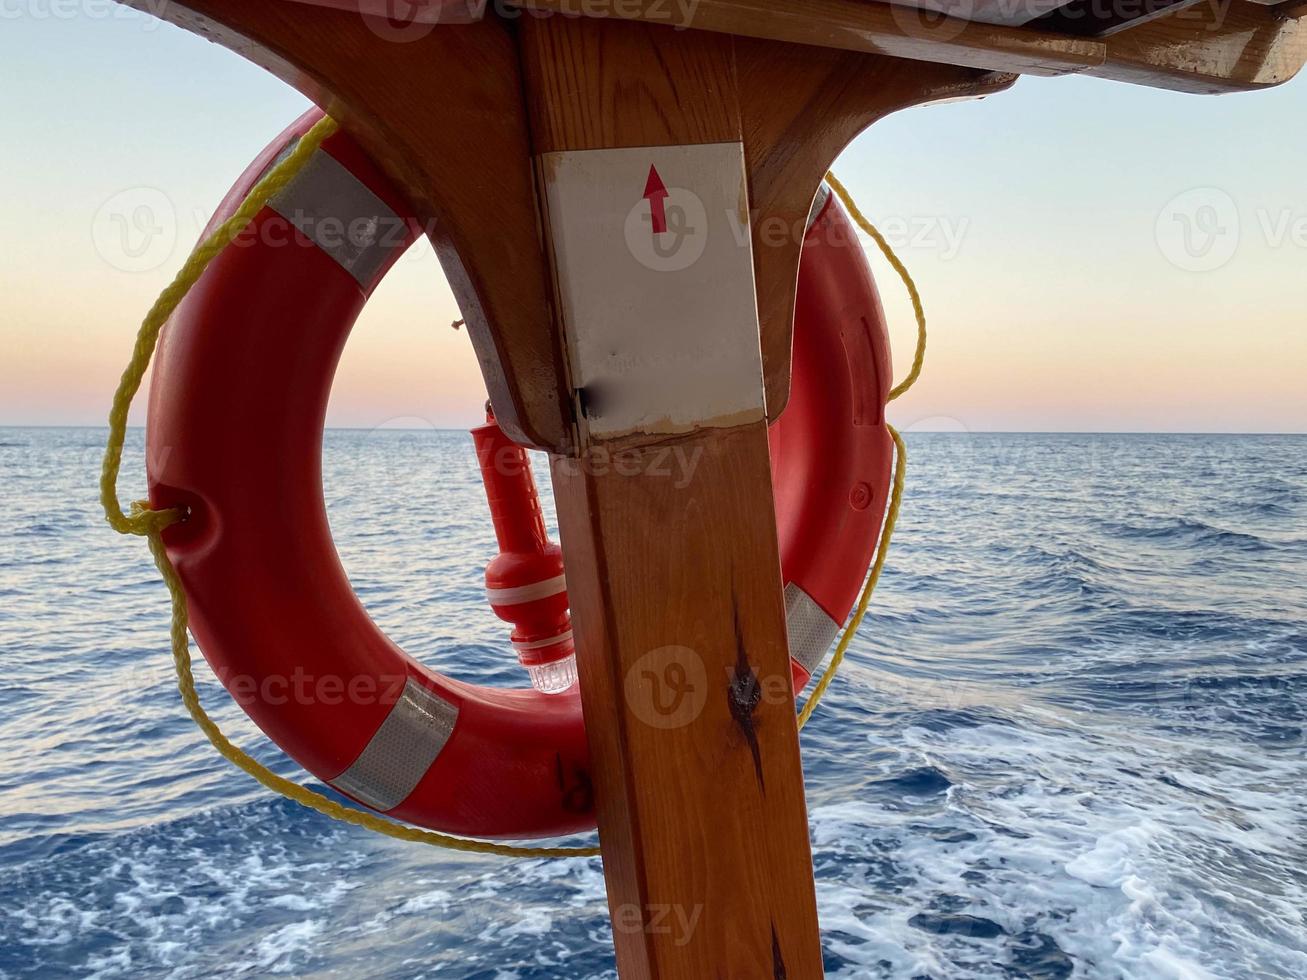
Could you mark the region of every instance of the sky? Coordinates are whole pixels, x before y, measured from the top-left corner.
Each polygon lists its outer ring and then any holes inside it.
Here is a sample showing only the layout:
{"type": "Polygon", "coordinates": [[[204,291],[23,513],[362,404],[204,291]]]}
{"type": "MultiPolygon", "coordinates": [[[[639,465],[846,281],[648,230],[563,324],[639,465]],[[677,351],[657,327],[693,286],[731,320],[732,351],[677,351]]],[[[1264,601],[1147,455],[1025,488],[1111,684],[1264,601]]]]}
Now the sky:
{"type": "MultiPolygon", "coordinates": [[[[985,100],[912,109],[879,122],[844,153],[835,168],[869,216],[881,226],[919,282],[932,327],[922,382],[892,408],[893,419],[908,430],[1305,432],[1307,423],[1307,78],[1268,92],[1210,98],[1069,77],[1022,80],[1010,91],[985,100]]],[[[0,0],[0,294],[0,425],[101,424],[140,318],[180,264],[212,209],[255,154],[309,104],[301,95],[233,53],[107,0],[0,0]],[[141,255],[125,258],[112,239],[123,202],[150,201],[173,219],[141,255]]],[[[429,246],[419,242],[380,286],[349,341],[334,388],[328,424],[355,427],[463,427],[477,423],[485,392],[466,335],[449,327],[460,314],[429,246]]],[[[904,289],[877,255],[872,260],[887,307],[900,375],[910,359],[915,328],[904,289]]]]}

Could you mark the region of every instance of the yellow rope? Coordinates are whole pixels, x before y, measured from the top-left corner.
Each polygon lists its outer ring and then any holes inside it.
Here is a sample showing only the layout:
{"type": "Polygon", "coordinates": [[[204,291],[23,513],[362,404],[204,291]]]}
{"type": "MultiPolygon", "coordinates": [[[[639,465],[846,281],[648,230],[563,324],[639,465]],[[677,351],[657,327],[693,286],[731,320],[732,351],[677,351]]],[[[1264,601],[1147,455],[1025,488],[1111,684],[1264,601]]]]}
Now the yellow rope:
{"type": "Polygon", "coordinates": [[[130,515],[124,514],[116,492],[129,410],[156,348],[159,334],[167,320],[215,257],[244,230],[271,197],[284,188],[337,126],[329,117],[324,117],[301,138],[290,155],[256,184],[236,211],[193,251],[177,275],[155,301],[140,327],[129,363],[114,394],[109,416],[109,434],[101,470],[100,497],[107,521],[118,533],[144,535],[155,533],[185,516],[174,510],[154,512],[143,504],[134,506],[130,515]]]}
{"type": "MultiPolygon", "coordinates": [[[[292,152],[256,184],[237,210],[194,250],[172,282],[163,291],[141,323],[131,357],[115,393],[109,416],[109,433],[101,471],[100,498],[107,522],[119,533],[145,536],[157,567],[170,594],[172,617],[169,637],[181,699],[192,719],[219,753],[266,788],[326,816],[400,840],[428,844],[460,851],[512,857],[556,858],[597,856],[600,848],[521,846],[458,837],[412,827],[345,805],[272,772],[229,740],[201,705],[195,683],[189,643],[187,603],[184,588],[162,540],[162,530],[187,516],[176,509],[153,511],[145,501],[135,501],[126,514],[116,493],[129,409],[148,368],[164,324],[216,256],[245,229],[271,197],[287,185],[337,126],[326,116],[301,138],[292,152]]],[[[830,666],[799,716],[799,727],[805,725],[833,679],[866,612],[885,561],[902,498],[907,453],[901,435],[891,426],[897,457],[893,489],[875,560],[851,622],[843,632],[830,666]]],[[[919,334],[916,357],[908,378],[890,393],[891,400],[906,391],[919,374],[924,353],[925,319],[914,283],[889,246],[859,210],[832,173],[826,178],[860,226],[872,236],[906,283],[918,314],[919,334]]]]}
{"type": "Polygon", "coordinates": [[[913,361],[906,378],[890,391],[886,401],[893,401],[908,391],[919,378],[923,366],[927,342],[926,318],[920,294],[913,278],[879,230],[864,216],[848,191],[832,172],[827,172],[826,180],[861,229],[872,238],[889,263],[904,283],[911,301],[918,330],[913,361]]]}
{"type": "Polygon", "coordinates": [[[906,474],[906,448],[901,435],[893,426],[886,424],[896,448],[895,469],[891,495],[875,559],[851,620],[843,632],[829,665],[815,689],[805,702],[798,716],[798,725],[801,730],[805,726],[835,678],[853,638],[863,621],[887,558],[889,546],[899,515],[906,474]]]}
{"type": "MultiPolygon", "coordinates": [[[[875,558],[851,620],[843,632],[828,667],[813,692],[805,702],[798,716],[798,725],[801,730],[807,723],[834,680],[855,634],[860,627],[880,578],[900,512],[906,475],[907,451],[903,438],[895,427],[886,423],[895,446],[895,468],[891,494],[875,558]]],[[[826,181],[861,229],[871,237],[902,280],[911,299],[918,328],[917,341],[912,365],[906,378],[889,393],[886,401],[893,401],[908,391],[920,376],[926,349],[927,333],[924,309],[917,287],[911,275],[882,234],[860,210],[848,191],[832,172],[827,172],[826,181]]]]}

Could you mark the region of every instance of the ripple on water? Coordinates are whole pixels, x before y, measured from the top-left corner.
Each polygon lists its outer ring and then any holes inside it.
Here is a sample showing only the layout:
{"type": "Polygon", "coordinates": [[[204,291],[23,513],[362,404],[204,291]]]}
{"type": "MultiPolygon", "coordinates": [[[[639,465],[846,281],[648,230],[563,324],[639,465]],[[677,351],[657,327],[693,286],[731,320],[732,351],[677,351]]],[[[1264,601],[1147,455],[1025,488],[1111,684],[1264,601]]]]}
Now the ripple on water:
{"type": "MultiPolygon", "coordinates": [[[[912,436],[909,495],[889,568],[843,675],[803,737],[825,962],[831,978],[1102,980],[1307,976],[1305,843],[1307,620],[1307,439],[1075,436],[912,436]]],[[[178,705],[167,659],[167,601],[142,548],[108,534],[93,510],[100,434],[92,430],[0,430],[0,480],[27,487],[0,516],[0,890],[0,976],[193,977],[293,976],[544,980],[615,977],[599,862],[505,862],[408,846],[345,828],[264,793],[209,752],[178,705]]],[[[519,681],[502,625],[485,609],[480,577],[493,543],[467,437],[460,433],[328,432],[323,450],[329,510],[342,557],[370,612],[400,645],[469,680],[519,681]]],[[[282,774],[299,777],[296,767],[269,746],[201,669],[202,697],[237,740],[282,774]]],[[[125,486],[141,471],[141,434],[130,434],[125,486]]]]}

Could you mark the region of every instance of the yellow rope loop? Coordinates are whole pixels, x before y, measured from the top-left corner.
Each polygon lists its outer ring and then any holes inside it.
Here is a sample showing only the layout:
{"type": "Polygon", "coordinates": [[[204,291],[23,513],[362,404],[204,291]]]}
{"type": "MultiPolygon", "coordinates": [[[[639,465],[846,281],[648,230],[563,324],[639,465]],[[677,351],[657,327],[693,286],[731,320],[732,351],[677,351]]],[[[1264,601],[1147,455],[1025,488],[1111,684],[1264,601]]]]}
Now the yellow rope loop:
{"type": "Polygon", "coordinates": [[[165,528],[184,519],[186,515],[183,510],[174,508],[154,510],[147,501],[139,500],[132,503],[128,513],[121,522],[120,533],[147,536],[160,532],[165,528]]]}
{"type": "MultiPolygon", "coordinates": [[[[107,522],[119,533],[145,536],[171,600],[170,642],[179,692],[189,715],[219,753],[266,788],[325,816],[400,840],[467,852],[509,857],[550,858],[594,857],[601,853],[597,846],[569,847],[522,846],[457,837],[408,826],[341,803],[272,772],[229,740],[203,707],[196,687],[190,652],[187,601],[181,580],[169,557],[161,534],[165,528],[186,518],[180,509],[152,510],[147,501],[135,501],[125,514],[116,492],[130,406],[144,378],[164,324],[215,257],[244,230],[270,198],[289,183],[337,126],[326,116],[299,140],[295,150],[258,182],[234,214],[198,246],[147,314],[138,332],[132,356],[115,393],[109,417],[109,433],[101,472],[100,497],[107,522]]],[[[907,454],[900,434],[890,426],[898,455],[892,493],[875,560],[853,617],[841,637],[829,668],[798,716],[799,727],[805,725],[832,682],[865,615],[885,561],[902,500],[907,454]]],[[[908,287],[918,314],[919,333],[917,353],[909,377],[890,393],[892,399],[908,389],[920,373],[925,343],[925,321],[914,283],[879,232],[865,218],[833,175],[826,177],[856,220],[877,242],[908,287]]]]}
{"type": "Polygon", "coordinates": [[[907,375],[887,396],[887,401],[893,401],[908,391],[918,379],[921,373],[926,352],[927,332],[924,308],[918,289],[911,275],[882,234],[862,213],[846,188],[832,172],[827,172],[826,180],[860,228],[871,237],[889,263],[902,280],[908,292],[913,308],[918,330],[914,359],[907,375]]]}

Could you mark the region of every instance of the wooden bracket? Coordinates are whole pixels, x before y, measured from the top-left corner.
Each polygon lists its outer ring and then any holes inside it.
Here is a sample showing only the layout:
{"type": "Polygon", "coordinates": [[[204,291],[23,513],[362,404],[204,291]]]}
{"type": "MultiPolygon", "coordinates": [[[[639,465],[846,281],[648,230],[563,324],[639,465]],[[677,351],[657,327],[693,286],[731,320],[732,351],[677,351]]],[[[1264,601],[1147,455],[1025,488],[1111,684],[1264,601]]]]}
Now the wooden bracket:
{"type": "Polygon", "coordinates": [[[530,165],[531,152],[515,38],[507,25],[494,19],[398,35],[385,21],[341,10],[265,0],[193,0],[156,7],[142,0],[132,2],[238,52],[299,89],[333,115],[406,192],[424,223],[464,316],[500,426],[518,442],[554,452],[574,451],[572,416],[554,321],[530,165]]]}
{"type": "Polygon", "coordinates": [[[769,419],[777,419],[788,401],[794,301],[803,233],[815,193],[834,160],[856,136],[879,119],[901,109],[941,101],[983,97],[1009,88],[1019,76],[948,65],[928,64],[895,58],[737,37],[734,48],[740,83],[743,136],[748,166],[758,298],[769,419]]]}

